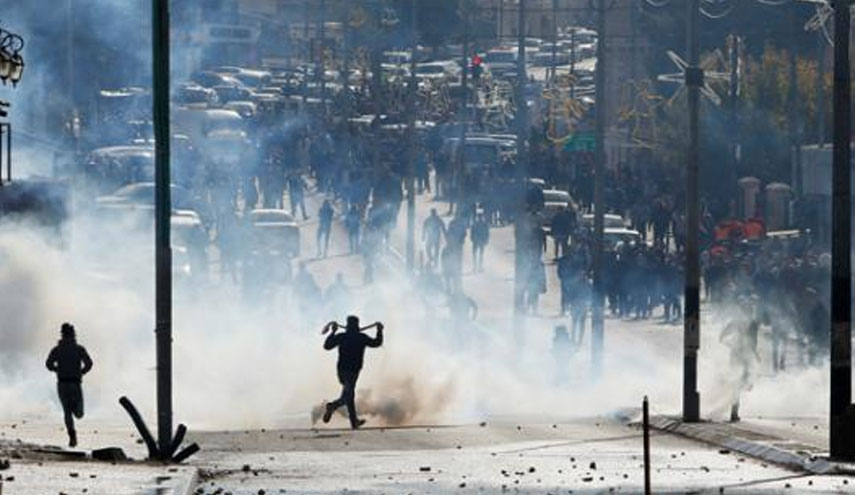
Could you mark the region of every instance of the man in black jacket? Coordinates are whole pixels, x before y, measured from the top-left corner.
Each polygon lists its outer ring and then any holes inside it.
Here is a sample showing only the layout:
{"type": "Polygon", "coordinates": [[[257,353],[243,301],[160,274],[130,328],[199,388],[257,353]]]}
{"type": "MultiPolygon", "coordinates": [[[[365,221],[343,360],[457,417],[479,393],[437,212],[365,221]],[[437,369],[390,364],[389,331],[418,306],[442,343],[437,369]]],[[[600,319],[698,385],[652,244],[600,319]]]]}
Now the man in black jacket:
{"type": "Polygon", "coordinates": [[[60,401],[63,409],[65,423],[69,438],[69,446],[74,448],[77,444],[77,438],[74,423],[74,417],[81,419],[84,414],[84,404],[81,383],[82,376],[91,370],[93,363],[85,348],[76,342],[74,326],[69,323],[63,323],[61,327],[61,338],[57,345],[52,349],[46,361],[47,369],[57,374],[58,383],[57,388],[60,401]]]}
{"type": "Polygon", "coordinates": [[[324,350],[331,350],[338,347],[338,360],[337,367],[338,379],[342,386],[342,391],[340,397],[334,401],[326,404],[323,419],[325,423],[329,422],[333,413],[343,405],[347,407],[350,422],[353,429],[357,429],[363,425],[365,421],[357,417],[355,402],[355,390],[357,381],[363,365],[365,349],[369,347],[374,348],[380,347],[383,343],[383,324],[378,322],[363,328],[359,328],[359,319],[355,316],[348,316],[345,333],[336,333],[339,327],[338,323],[332,322],[325,327],[324,332],[331,331],[324,343],[324,350]],[[376,326],[377,330],[375,338],[371,338],[361,332],[376,326]]]}

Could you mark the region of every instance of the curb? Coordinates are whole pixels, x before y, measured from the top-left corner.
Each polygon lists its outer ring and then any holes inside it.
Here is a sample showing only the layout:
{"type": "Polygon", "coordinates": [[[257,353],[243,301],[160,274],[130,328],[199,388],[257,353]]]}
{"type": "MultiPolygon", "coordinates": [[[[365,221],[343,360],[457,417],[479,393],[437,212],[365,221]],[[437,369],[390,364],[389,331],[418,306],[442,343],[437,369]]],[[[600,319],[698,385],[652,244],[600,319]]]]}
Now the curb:
{"type": "Polygon", "coordinates": [[[837,464],[819,456],[819,449],[792,441],[740,429],[737,427],[719,423],[704,422],[698,423],[685,423],[675,417],[657,416],[650,419],[650,425],[653,429],[709,444],[720,448],[736,452],[790,469],[819,475],[834,474],[854,474],[855,470],[848,466],[837,464]],[[815,449],[815,454],[806,449],[815,449]]]}
{"type": "Polygon", "coordinates": [[[179,482],[173,490],[174,495],[193,495],[199,480],[199,474],[198,469],[192,467],[188,477],[182,477],[183,481],[179,482]]]}

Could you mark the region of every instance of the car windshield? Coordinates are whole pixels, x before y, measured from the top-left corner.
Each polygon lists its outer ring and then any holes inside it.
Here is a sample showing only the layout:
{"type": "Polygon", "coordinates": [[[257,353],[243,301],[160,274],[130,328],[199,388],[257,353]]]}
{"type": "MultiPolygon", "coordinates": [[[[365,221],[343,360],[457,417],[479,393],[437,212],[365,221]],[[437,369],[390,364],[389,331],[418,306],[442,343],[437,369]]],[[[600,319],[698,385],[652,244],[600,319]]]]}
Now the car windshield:
{"type": "Polygon", "coordinates": [[[434,65],[429,65],[425,66],[419,66],[417,69],[417,73],[424,74],[439,74],[444,73],[444,69],[442,66],[434,65]]]}
{"type": "Polygon", "coordinates": [[[515,62],[517,58],[516,53],[512,52],[489,52],[484,59],[488,63],[510,63],[515,62]]]}
{"type": "Polygon", "coordinates": [[[570,198],[568,193],[564,191],[546,190],[544,193],[544,200],[547,202],[569,202],[570,198]]]}
{"type": "Polygon", "coordinates": [[[287,213],[283,211],[256,211],[252,213],[252,221],[255,223],[289,223],[293,222],[293,218],[287,213]]]}
{"type": "Polygon", "coordinates": [[[466,144],[465,162],[492,163],[497,162],[497,150],[495,145],[474,145],[466,144]]]}

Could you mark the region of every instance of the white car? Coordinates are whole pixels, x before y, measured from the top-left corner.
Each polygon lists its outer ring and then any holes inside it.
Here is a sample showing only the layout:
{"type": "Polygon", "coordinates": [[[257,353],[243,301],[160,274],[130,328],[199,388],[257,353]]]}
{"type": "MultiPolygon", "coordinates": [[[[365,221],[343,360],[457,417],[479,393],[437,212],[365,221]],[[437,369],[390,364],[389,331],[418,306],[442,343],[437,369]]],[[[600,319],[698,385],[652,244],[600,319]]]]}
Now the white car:
{"type": "Polygon", "coordinates": [[[459,78],[462,72],[458,62],[450,61],[442,61],[422,63],[417,65],[416,70],[416,77],[422,80],[434,80],[440,82],[447,81],[451,81],[459,78]]]}
{"type": "Polygon", "coordinates": [[[290,213],[280,209],[254,209],[250,214],[250,222],[252,226],[252,239],[255,249],[270,254],[279,254],[288,257],[297,257],[300,253],[300,237],[299,226],[290,213]]]}

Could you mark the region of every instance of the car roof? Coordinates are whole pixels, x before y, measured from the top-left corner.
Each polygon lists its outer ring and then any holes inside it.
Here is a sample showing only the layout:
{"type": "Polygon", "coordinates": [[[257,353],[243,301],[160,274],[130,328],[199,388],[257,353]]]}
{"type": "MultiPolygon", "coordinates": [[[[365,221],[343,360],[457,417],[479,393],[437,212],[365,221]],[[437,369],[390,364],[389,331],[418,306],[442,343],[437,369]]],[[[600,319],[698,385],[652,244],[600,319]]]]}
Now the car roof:
{"type": "Polygon", "coordinates": [[[153,146],[133,145],[123,145],[119,146],[114,146],[99,148],[92,151],[92,155],[104,156],[109,155],[113,156],[117,155],[124,156],[154,156],[154,151],[153,146]]]}

